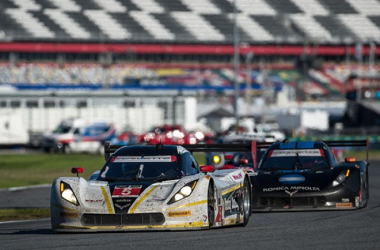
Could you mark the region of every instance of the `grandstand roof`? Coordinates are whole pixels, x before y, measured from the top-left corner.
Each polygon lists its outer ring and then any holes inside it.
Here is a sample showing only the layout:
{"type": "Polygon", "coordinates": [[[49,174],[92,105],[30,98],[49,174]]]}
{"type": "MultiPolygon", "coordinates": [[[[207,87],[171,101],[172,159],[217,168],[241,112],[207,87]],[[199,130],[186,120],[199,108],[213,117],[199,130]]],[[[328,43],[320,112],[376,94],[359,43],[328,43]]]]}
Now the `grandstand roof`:
{"type": "MultiPolygon", "coordinates": [[[[91,42],[152,43],[227,44],[233,43],[233,0],[21,0],[0,0],[0,41],[91,42]]],[[[321,44],[343,44],[348,43],[380,41],[380,0],[236,0],[236,7],[238,12],[237,23],[239,30],[241,42],[251,44],[301,44],[305,42],[315,42],[321,44]]]]}

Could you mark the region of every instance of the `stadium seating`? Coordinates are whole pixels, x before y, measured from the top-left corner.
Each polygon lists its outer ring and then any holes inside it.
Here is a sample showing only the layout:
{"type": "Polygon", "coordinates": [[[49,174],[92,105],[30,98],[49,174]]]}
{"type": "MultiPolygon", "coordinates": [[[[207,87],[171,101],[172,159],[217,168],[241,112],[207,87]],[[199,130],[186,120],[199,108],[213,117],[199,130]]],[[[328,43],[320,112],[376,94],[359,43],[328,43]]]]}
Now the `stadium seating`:
{"type": "MultiPolygon", "coordinates": [[[[79,0],[0,0],[0,39],[8,41],[26,41],[117,42],[182,43],[210,43],[225,44],[233,42],[233,0],[79,0]]],[[[240,29],[240,41],[251,44],[302,43],[305,39],[322,44],[342,44],[347,43],[380,41],[380,2],[376,0],[236,0],[236,6],[238,13],[237,23],[240,29]]]]}
{"type": "MultiPolygon", "coordinates": [[[[213,90],[217,91],[232,90],[234,86],[234,70],[229,64],[205,64],[200,67],[190,64],[180,64],[170,65],[152,63],[148,64],[130,64],[120,63],[114,64],[109,67],[103,67],[96,63],[67,63],[63,67],[56,63],[19,63],[15,65],[10,63],[0,63],[0,86],[12,86],[22,90],[29,89],[80,89],[84,88],[91,89],[104,89],[108,88],[119,89],[139,88],[164,89],[213,90]]],[[[363,78],[377,76],[380,72],[380,67],[360,66],[356,64],[349,65],[335,64],[326,64],[320,70],[312,69],[307,70],[307,78],[302,81],[305,94],[312,95],[341,97],[345,95],[347,88],[352,87],[347,85],[347,80],[350,74],[362,76],[363,78]]],[[[289,66],[280,66],[271,65],[272,69],[264,71],[255,66],[249,73],[243,66],[240,71],[238,79],[243,89],[247,86],[247,77],[251,78],[251,88],[256,91],[260,91],[264,88],[271,88],[275,91],[280,91],[284,85],[294,87],[301,77],[300,73],[289,66]]]]}
{"type": "MultiPolygon", "coordinates": [[[[55,63],[21,63],[14,65],[7,63],[0,63],[0,85],[9,85],[21,89],[33,89],[94,88],[146,88],[164,88],[205,89],[216,90],[233,89],[234,75],[233,69],[227,65],[198,67],[182,65],[175,65],[169,66],[153,64],[149,65],[140,64],[132,65],[119,63],[105,68],[95,63],[69,63],[62,67],[55,63]]],[[[247,77],[251,77],[252,89],[259,90],[264,82],[279,92],[284,84],[288,84],[296,79],[298,75],[295,70],[285,69],[272,70],[265,80],[262,71],[255,69],[248,73],[243,67],[239,73],[239,80],[244,88],[247,77]]]]}

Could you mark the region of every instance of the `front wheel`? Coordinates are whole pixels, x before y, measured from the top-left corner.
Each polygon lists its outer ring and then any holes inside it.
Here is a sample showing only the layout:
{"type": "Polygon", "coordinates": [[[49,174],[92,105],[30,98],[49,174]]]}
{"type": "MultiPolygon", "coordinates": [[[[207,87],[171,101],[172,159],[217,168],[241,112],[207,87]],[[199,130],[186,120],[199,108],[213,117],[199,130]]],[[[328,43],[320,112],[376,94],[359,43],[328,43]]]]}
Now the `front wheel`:
{"type": "Polygon", "coordinates": [[[247,177],[245,177],[242,190],[242,195],[240,201],[239,208],[240,206],[240,213],[242,217],[243,215],[243,222],[242,226],[246,226],[248,224],[250,215],[251,215],[251,190],[249,182],[247,177]]]}
{"type": "Polygon", "coordinates": [[[208,189],[208,193],[207,204],[208,212],[209,228],[211,228],[214,226],[215,218],[215,205],[216,201],[215,199],[214,188],[212,184],[213,183],[210,183],[208,189]]]}
{"type": "Polygon", "coordinates": [[[65,154],[71,154],[72,152],[72,151],[69,145],[68,144],[64,144],[62,147],[62,153],[65,154]]]}

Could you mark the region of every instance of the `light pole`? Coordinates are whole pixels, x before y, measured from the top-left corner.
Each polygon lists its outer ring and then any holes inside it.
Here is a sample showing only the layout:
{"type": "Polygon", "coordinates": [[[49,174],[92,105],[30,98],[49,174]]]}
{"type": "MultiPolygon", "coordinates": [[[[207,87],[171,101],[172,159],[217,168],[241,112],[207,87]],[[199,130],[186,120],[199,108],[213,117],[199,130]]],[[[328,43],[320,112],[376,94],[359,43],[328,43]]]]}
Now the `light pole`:
{"type": "Polygon", "coordinates": [[[233,23],[234,46],[234,99],[233,106],[236,123],[236,130],[238,130],[239,124],[238,104],[239,92],[239,87],[238,76],[240,64],[239,57],[239,32],[237,22],[237,12],[236,1],[238,0],[234,0],[233,3],[234,8],[233,23]]]}

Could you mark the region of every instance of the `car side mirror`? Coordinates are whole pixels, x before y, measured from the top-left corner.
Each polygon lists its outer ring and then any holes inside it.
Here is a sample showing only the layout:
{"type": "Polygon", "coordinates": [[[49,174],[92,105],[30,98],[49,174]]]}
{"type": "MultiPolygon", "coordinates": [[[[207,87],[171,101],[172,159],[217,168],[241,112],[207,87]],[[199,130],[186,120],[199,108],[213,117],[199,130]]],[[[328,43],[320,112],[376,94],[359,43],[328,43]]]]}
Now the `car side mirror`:
{"type": "Polygon", "coordinates": [[[248,159],[240,159],[239,161],[239,165],[243,165],[243,166],[248,164],[248,159]]]}
{"type": "Polygon", "coordinates": [[[81,167],[73,167],[71,170],[71,171],[73,174],[77,174],[78,178],[79,176],[80,175],[78,174],[83,173],[83,168],[81,167]]]}
{"type": "Polygon", "coordinates": [[[213,172],[214,170],[214,166],[212,165],[208,165],[204,166],[201,166],[200,168],[201,172],[213,172]]]}

